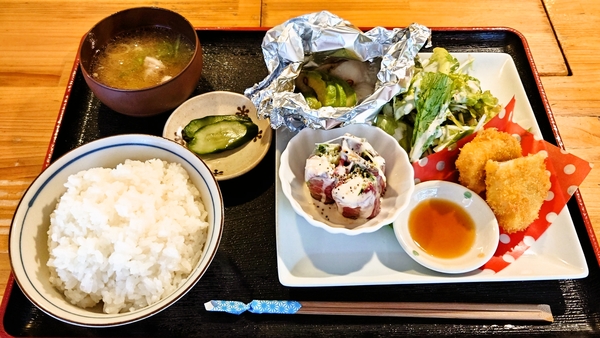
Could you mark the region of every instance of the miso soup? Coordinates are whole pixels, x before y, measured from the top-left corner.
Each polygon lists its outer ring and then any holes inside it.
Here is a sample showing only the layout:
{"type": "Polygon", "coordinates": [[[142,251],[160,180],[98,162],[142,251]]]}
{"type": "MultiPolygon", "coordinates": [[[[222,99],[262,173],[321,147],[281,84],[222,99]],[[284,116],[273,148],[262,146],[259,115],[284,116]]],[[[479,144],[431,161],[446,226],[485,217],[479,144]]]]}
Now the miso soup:
{"type": "Polygon", "coordinates": [[[139,89],[156,85],[168,80],[181,72],[190,61],[194,53],[194,45],[184,36],[170,29],[155,27],[151,27],[126,32],[115,37],[95,56],[91,64],[91,74],[98,81],[110,87],[122,89],[139,89]]]}

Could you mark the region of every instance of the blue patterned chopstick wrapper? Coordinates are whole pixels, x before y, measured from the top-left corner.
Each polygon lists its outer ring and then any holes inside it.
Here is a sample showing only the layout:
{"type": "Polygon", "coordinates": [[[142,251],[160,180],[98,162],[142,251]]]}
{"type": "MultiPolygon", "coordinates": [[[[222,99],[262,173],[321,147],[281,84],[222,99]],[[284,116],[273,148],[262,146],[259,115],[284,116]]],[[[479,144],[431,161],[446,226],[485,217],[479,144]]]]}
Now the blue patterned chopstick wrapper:
{"type": "Polygon", "coordinates": [[[247,304],[237,301],[212,300],[205,303],[205,309],[208,311],[224,312],[238,315],[246,311],[257,314],[295,314],[302,306],[299,302],[295,301],[260,300],[254,300],[247,304]]]}

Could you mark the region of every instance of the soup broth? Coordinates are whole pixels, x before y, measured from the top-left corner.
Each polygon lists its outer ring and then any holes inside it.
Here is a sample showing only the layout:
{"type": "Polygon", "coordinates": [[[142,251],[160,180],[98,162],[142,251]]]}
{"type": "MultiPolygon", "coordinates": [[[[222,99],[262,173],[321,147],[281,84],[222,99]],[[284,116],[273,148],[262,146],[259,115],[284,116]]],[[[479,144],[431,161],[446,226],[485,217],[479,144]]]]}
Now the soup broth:
{"type": "Polygon", "coordinates": [[[126,32],[117,36],[106,45],[93,59],[91,65],[91,74],[98,81],[110,87],[122,89],[139,89],[154,86],[170,79],[182,71],[190,61],[194,53],[194,46],[186,37],[170,29],[155,27],[126,32]]]}

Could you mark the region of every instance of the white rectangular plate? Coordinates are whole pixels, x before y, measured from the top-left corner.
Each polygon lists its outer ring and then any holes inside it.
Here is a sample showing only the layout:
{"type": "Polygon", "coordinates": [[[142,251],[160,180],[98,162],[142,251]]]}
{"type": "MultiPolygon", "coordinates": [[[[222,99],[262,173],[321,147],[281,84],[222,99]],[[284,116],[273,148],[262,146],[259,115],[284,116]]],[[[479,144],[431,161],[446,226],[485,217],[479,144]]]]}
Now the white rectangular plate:
{"type": "MultiPolygon", "coordinates": [[[[354,236],[332,234],[311,225],[295,213],[287,199],[282,192],[278,174],[280,156],[293,134],[288,130],[280,127],[276,132],[276,235],[279,280],[284,286],[311,287],[361,285],[484,282],[565,279],[582,278],[588,276],[588,267],[569,211],[566,206],[552,225],[520,258],[498,273],[485,272],[478,270],[467,274],[451,275],[434,272],[419,265],[406,254],[398,243],[390,226],[373,233],[354,236]]],[[[541,135],[539,128],[511,56],[503,53],[452,53],[460,62],[470,55],[476,59],[469,73],[480,80],[483,91],[488,89],[504,104],[508,103],[512,97],[516,98],[514,121],[535,134],[541,135]]]]}

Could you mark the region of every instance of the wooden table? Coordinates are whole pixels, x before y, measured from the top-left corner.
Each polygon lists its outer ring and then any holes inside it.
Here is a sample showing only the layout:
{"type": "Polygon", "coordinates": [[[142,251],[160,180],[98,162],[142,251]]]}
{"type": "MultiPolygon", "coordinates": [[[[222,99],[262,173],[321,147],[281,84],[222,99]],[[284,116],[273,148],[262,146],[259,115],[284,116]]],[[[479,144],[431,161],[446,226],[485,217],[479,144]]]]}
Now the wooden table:
{"type": "MultiPolygon", "coordinates": [[[[600,162],[600,101],[597,96],[600,91],[600,34],[600,4],[594,0],[569,1],[565,0],[482,0],[475,2],[445,0],[351,1],[330,0],[324,5],[320,2],[305,0],[291,1],[283,0],[228,0],[195,2],[181,1],[92,1],[40,0],[34,1],[0,0],[0,137],[0,296],[10,273],[7,241],[11,220],[20,198],[33,179],[40,173],[80,39],[91,26],[104,17],[118,10],[147,5],[169,8],[182,14],[198,27],[240,27],[273,26],[298,15],[326,9],[362,27],[382,26],[403,27],[415,21],[430,27],[506,26],[514,28],[524,34],[530,46],[566,149],[597,166],[600,162]]],[[[600,172],[593,170],[580,189],[596,233],[600,236],[600,172]]]]}

